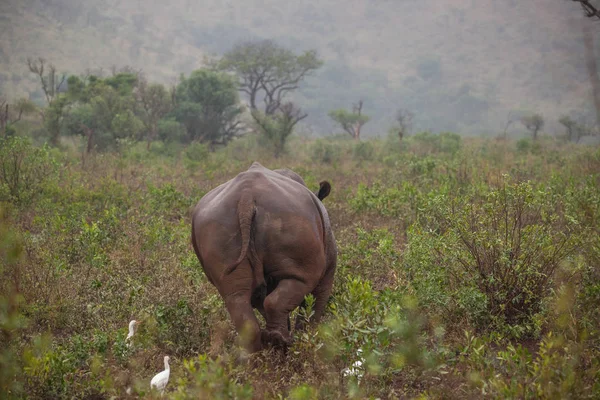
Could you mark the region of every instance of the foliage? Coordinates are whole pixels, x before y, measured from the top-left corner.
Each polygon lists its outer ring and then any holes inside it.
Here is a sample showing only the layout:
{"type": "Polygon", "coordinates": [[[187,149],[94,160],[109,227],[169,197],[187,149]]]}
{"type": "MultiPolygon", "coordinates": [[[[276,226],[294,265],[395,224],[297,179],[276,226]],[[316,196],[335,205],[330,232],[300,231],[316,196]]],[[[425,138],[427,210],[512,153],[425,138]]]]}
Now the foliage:
{"type": "Polygon", "coordinates": [[[367,123],[370,119],[370,117],[366,115],[360,114],[357,112],[350,112],[344,109],[335,109],[337,110],[332,110],[328,113],[329,117],[341,126],[344,131],[354,138],[358,138],[357,133],[357,128],[367,123]]]}
{"type": "Polygon", "coordinates": [[[252,115],[260,131],[265,139],[267,144],[272,150],[275,157],[277,158],[284,153],[287,140],[292,133],[296,124],[307,116],[292,103],[285,103],[278,111],[271,115],[265,114],[259,111],[253,111],[252,115]]]}
{"type": "Polygon", "coordinates": [[[14,136],[0,140],[0,200],[13,202],[19,205],[27,205],[42,193],[46,184],[56,177],[57,164],[50,154],[47,147],[39,148],[33,146],[28,139],[14,136]]]}
{"type": "Polygon", "coordinates": [[[27,99],[23,98],[17,100],[14,104],[10,104],[7,100],[0,98],[0,137],[5,137],[13,135],[15,131],[14,125],[21,120],[23,116],[33,114],[37,109],[34,103],[27,99]]]}
{"type": "Polygon", "coordinates": [[[523,139],[519,139],[516,143],[516,147],[518,152],[524,154],[526,154],[531,151],[532,145],[531,139],[527,138],[521,138],[523,139]]]}
{"type": "Polygon", "coordinates": [[[532,139],[536,140],[538,136],[538,132],[542,129],[544,125],[544,121],[543,117],[539,114],[533,114],[526,116],[522,117],[520,121],[532,134],[532,139]]]}
{"type": "Polygon", "coordinates": [[[184,151],[184,159],[186,166],[188,170],[193,170],[199,168],[202,162],[206,161],[209,154],[209,150],[207,146],[203,143],[195,142],[186,147],[184,151]]]}
{"type": "Polygon", "coordinates": [[[232,72],[239,78],[239,90],[248,95],[250,108],[252,112],[260,110],[265,114],[270,116],[277,112],[284,103],[284,97],[290,92],[296,89],[303,80],[321,66],[322,62],[318,57],[316,51],[311,50],[298,55],[270,40],[239,42],[216,63],[217,68],[226,71],[232,72]],[[263,110],[259,107],[258,102],[264,99],[265,106],[263,110]]]}
{"type": "Polygon", "coordinates": [[[165,118],[158,121],[157,125],[158,137],[161,141],[166,142],[180,142],[184,143],[186,140],[186,131],[185,126],[180,123],[174,118],[165,118]]]}
{"type": "Polygon", "coordinates": [[[148,148],[149,148],[151,141],[156,139],[159,134],[158,129],[159,121],[172,109],[172,100],[162,84],[149,84],[144,80],[140,80],[134,93],[140,112],[142,122],[146,133],[148,148]]]}
{"type": "Polygon", "coordinates": [[[462,140],[460,135],[454,133],[446,132],[436,135],[429,132],[421,132],[411,137],[411,142],[416,143],[422,149],[418,150],[423,153],[427,153],[438,152],[454,154],[460,149],[462,140]]]}
{"type": "Polygon", "coordinates": [[[463,194],[459,197],[439,196],[431,200],[419,225],[415,226],[409,241],[406,263],[414,284],[424,287],[416,291],[425,295],[424,301],[431,300],[424,288],[431,287],[430,293],[440,296],[436,304],[444,307],[449,316],[458,309],[464,310],[471,323],[480,328],[488,327],[491,322],[496,329],[506,328],[515,336],[537,332],[541,328],[534,323],[538,314],[542,312],[544,299],[549,295],[558,268],[580,246],[579,224],[575,217],[565,212],[564,206],[549,188],[535,188],[529,183],[512,183],[508,180],[500,188],[463,194]]]}
{"type": "MultiPolygon", "coordinates": [[[[53,174],[39,181],[37,193],[25,202],[5,203],[0,228],[0,389],[14,398],[126,398],[128,388],[138,397],[151,397],[148,382],[162,367],[162,356],[171,355],[171,377],[164,398],[560,398],[594,398],[598,394],[600,326],[598,307],[600,195],[597,189],[600,160],[598,149],[559,141],[541,141],[523,157],[514,144],[479,138],[459,139],[453,134],[417,134],[399,142],[395,133],[392,141],[367,141],[294,139],[292,151],[277,159],[259,147],[260,135],[249,135],[211,153],[207,143],[195,142],[186,145],[153,143],[149,153],[142,142],[120,152],[92,152],[83,166],[77,148],[37,149],[17,135],[8,156],[18,149],[40,165],[61,157],[60,180],[53,174]],[[286,354],[271,349],[243,358],[235,344],[235,333],[219,293],[205,276],[189,243],[189,210],[205,193],[245,169],[256,159],[270,168],[288,167],[299,173],[313,191],[321,179],[331,180],[334,189],[324,203],[331,217],[339,251],[333,291],[322,323],[293,333],[294,342],[286,354]],[[125,344],[129,320],[142,321],[130,347],[125,344]],[[369,150],[365,168],[357,168],[357,146],[369,150]]],[[[123,98],[119,89],[102,81],[88,87],[91,97],[123,98]]],[[[306,308],[294,310],[291,316],[312,321],[314,296],[305,297],[306,308]]],[[[69,112],[93,115],[91,102],[78,99],[69,112]]],[[[130,78],[116,85],[128,94],[130,78]]]]}
{"type": "MultiPolygon", "coordinates": [[[[7,398],[16,398],[23,393],[22,380],[13,379],[21,373],[17,340],[19,331],[27,327],[27,320],[21,311],[23,298],[5,283],[0,286],[0,341],[0,391],[5,394],[7,398]]],[[[0,275],[4,273],[4,268],[15,268],[23,255],[23,244],[11,224],[4,207],[0,206],[0,275]]]]}
{"type": "Polygon", "coordinates": [[[197,359],[184,360],[184,366],[187,376],[187,380],[181,379],[178,383],[177,391],[173,396],[174,399],[186,399],[209,398],[223,399],[227,398],[244,399],[253,399],[251,385],[245,384],[240,384],[234,376],[236,371],[233,365],[221,359],[213,360],[205,354],[201,354],[197,359]]]}
{"type": "Polygon", "coordinates": [[[326,164],[331,164],[337,161],[340,157],[340,153],[336,145],[326,140],[322,139],[318,139],[311,147],[310,151],[311,157],[314,161],[326,164]]]}
{"type": "Polygon", "coordinates": [[[372,143],[368,142],[359,142],[354,145],[353,150],[353,155],[355,159],[360,160],[372,160],[374,156],[374,147],[372,143]]]}
{"type": "Polygon", "coordinates": [[[201,141],[211,145],[226,144],[239,133],[239,124],[238,117],[242,111],[237,94],[235,83],[230,77],[225,74],[204,69],[194,71],[187,79],[183,77],[176,90],[176,104],[173,114],[176,120],[183,124],[187,128],[187,141],[201,141]]]}
{"type": "Polygon", "coordinates": [[[64,130],[67,135],[81,135],[87,138],[86,150],[88,153],[94,149],[102,151],[119,148],[119,141],[126,140],[136,141],[140,139],[145,127],[143,120],[138,115],[138,109],[133,90],[138,81],[136,74],[122,72],[107,78],[102,78],[92,75],[82,79],[76,76],[68,77],[68,91],[64,96],[71,104],[71,108],[65,118],[64,130]]]}

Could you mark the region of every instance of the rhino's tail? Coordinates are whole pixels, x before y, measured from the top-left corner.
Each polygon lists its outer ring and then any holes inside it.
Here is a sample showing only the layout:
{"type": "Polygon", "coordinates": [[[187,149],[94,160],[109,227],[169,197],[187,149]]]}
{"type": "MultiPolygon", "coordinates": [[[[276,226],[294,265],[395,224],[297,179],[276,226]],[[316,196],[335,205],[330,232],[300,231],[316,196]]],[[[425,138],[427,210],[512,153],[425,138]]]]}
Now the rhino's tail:
{"type": "Polygon", "coordinates": [[[251,191],[244,190],[238,203],[237,209],[241,234],[241,251],[237,260],[225,268],[222,276],[225,276],[233,272],[238,265],[246,258],[251,239],[252,228],[252,224],[256,213],[256,209],[251,191]]]}

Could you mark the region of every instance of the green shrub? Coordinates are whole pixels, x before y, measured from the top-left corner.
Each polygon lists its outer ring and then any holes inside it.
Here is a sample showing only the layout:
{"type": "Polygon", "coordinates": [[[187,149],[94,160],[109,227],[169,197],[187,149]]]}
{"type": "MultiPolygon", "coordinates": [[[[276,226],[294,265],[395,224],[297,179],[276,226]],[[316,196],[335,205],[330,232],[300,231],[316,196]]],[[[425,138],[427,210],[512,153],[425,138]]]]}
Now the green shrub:
{"type": "Polygon", "coordinates": [[[372,160],[375,154],[375,150],[373,144],[368,141],[362,141],[355,144],[353,148],[353,156],[355,160],[364,161],[372,160]]]}
{"type": "Polygon", "coordinates": [[[516,146],[518,153],[525,154],[529,153],[532,147],[532,140],[529,138],[521,138],[523,139],[519,139],[516,143],[516,146]]]}
{"type": "Polygon", "coordinates": [[[347,274],[356,275],[360,275],[374,281],[379,280],[384,281],[388,281],[387,275],[399,267],[399,255],[395,247],[396,239],[392,233],[384,229],[377,229],[369,231],[357,227],[356,232],[357,240],[344,244],[340,244],[340,257],[338,263],[338,272],[337,277],[340,278],[347,274]]]}
{"type": "Polygon", "coordinates": [[[403,181],[399,187],[390,186],[386,188],[381,182],[376,182],[369,186],[359,182],[356,194],[348,200],[350,205],[355,212],[366,211],[374,211],[381,215],[399,217],[405,226],[409,225],[417,217],[419,210],[419,205],[422,200],[423,195],[415,185],[409,181],[403,181]]]}
{"type": "Polygon", "coordinates": [[[454,198],[443,195],[433,199],[425,209],[425,217],[411,232],[404,262],[422,302],[444,308],[446,315],[461,313],[479,328],[509,329],[511,335],[533,334],[541,329],[535,322],[536,315],[543,311],[544,299],[549,295],[557,269],[580,246],[581,238],[577,233],[577,223],[573,216],[566,214],[559,200],[547,189],[534,187],[528,183],[504,183],[501,188],[481,192],[481,187],[469,195],[454,198]],[[480,307],[485,304],[485,311],[480,307]]]}
{"type": "Polygon", "coordinates": [[[445,153],[454,154],[460,150],[462,140],[460,135],[453,133],[448,132],[444,132],[439,135],[440,140],[439,145],[439,150],[445,153]]]}
{"type": "Polygon", "coordinates": [[[25,394],[22,380],[14,378],[22,375],[22,365],[20,358],[19,337],[28,324],[28,319],[22,314],[23,297],[16,292],[4,274],[6,269],[16,269],[23,256],[23,246],[22,241],[5,213],[4,209],[0,204],[0,276],[1,280],[0,285],[0,392],[8,398],[19,398],[25,394]]]}
{"type": "Polygon", "coordinates": [[[228,398],[241,399],[252,399],[253,392],[252,387],[248,384],[241,383],[235,376],[240,372],[232,363],[220,358],[213,360],[205,354],[201,354],[195,359],[185,360],[183,364],[185,374],[185,378],[181,378],[176,382],[177,386],[172,398],[177,399],[224,399],[228,398]]]}
{"type": "Polygon", "coordinates": [[[185,148],[184,153],[184,163],[187,169],[191,171],[198,169],[201,164],[206,161],[209,155],[209,149],[207,145],[203,143],[199,142],[193,142],[185,148]]]}
{"type": "Polygon", "coordinates": [[[338,161],[340,157],[340,152],[338,147],[334,144],[329,141],[319,139],[313,143],[309,151],[311,155],[312,160],[318,162],[326,164],[331,164],[338,161]]]}
{"type": "Polygon", "coordinates": [[[176,218],[185,216],[193,202],[182,193],[175,188],[173,184],[168,183],[159,188],[151,185],[148,188],[148,192],[146,197],[148,201],[148,205],[151,211],[156,215],[163,215],[166,217],[176,218]]]}
{"type": "Polygon", "coordinates": [[[170,118],[161,119],[158,123],[158,136],[160,140],[167,143],[174,142],[184,142],[187,138],[187,133],[184,125],[183,125],[174,119],[170,118]]]}
{"type": "Polygon", "coordinates": [[[429,132],[421,132],[409,138],[409,142],[417,144],[421,148],[423,153],[445,153],[454,154],[460,150],[462,140],[460,135],[454,133],[446,132],[436,135],[429,132]]]}
{"type": "Polygon", "coordinates": [[[0,201],[9,201],[21,205],[28,205],[41,194],[48,183],[57,176],[57,163],[50,155],[47,147],[36,148],[25,138],[15,136],[0,140],[0,201]]]}
{"type": "Polygon", "coordinates": [[[436,160],[430,157],[426,156],[422,158],[414,159],[410,160],[408,164],[410,171],[413,176],[429,175],[433,175],[432,174],[436,167],[436,160]]]}

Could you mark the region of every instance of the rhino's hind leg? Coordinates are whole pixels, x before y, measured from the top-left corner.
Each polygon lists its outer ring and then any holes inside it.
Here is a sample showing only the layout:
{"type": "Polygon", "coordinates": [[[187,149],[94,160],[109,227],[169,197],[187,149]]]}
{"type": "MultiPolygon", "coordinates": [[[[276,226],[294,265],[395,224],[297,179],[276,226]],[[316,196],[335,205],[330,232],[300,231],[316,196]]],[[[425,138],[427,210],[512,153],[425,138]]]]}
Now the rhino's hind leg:
{"type": "Polygon", "coordinates": [[[250,353],[258,351],[262,348],[261,339],[260,327],[250,304],[250,293],[247,294],[238,292],[229,296],[225,300],[226,306],[239,336],[239,343],[250,353]]]}
{"type": "MultiPolygon", "coordinates": [[[[317,286],[312,292],[315,299],[314,308],[313,307],[314,314],[309,324],[316,324],[321,320],[327,305],[327,303],[331,294],[333,285],[335,268],[329,268],[317,286]]],[[[298,315],[295,322],[295,330],[303,330],[305,327],[305,322],[301,315],[298,315]]],[[[300,307],[305,307],[305,303],[303,302],[300,307]]]]}
{"type": "Polygon", "coordinates": [[[304,301],[304,295],[311,290],[305,283],[294,279],[286,279],[279,282],[275,290],[266,297],[264,302],[264,306],[266,317],[266,329],[263,333],[262,337],[264,342],[277,347],[287,348],[291,343],[291,339],[289,327],[289,314],[304,301]]]}
{"type": "Polygon", "coordinates": [[[262,349],[261,334],[259,323],[254,313],[252,305],[252,297],[253,293],[251,285],[252,281],[251,276],[252,271],[249,263],[244,260],[227,278],[229,284],[223,294],[225,304],[238,334],[239,343],[250,353],[258,351],[262,349]]]}

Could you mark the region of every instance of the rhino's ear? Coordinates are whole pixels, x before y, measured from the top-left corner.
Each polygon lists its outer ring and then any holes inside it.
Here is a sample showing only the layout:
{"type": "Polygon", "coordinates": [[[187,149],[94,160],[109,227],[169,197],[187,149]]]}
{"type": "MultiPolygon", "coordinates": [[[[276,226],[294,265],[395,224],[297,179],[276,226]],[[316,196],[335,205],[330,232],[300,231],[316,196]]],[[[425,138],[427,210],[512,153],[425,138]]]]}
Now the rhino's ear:
{"type": "Polygon", "coordinates": [[[328,196],[331,190],[331,186],[329,182],[327,181],[323,181],[321,182],[320,183],[320,188],[317,194],[317,196],[321,201],[328,196]]]}

